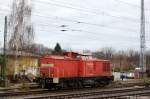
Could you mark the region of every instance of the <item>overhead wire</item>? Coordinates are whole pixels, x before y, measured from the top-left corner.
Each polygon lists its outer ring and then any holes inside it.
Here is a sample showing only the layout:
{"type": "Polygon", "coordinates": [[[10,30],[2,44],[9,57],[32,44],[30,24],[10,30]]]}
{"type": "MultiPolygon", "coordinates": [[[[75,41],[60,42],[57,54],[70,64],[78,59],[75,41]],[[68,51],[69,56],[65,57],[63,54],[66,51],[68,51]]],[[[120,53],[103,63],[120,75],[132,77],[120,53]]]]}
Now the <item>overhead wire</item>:
{"type": "MultiPolygon", "coordinates": [[[[65,19],[65,21],[73,21],[79,23],[90,25],[103,27],[107,28],[111,28],[115,29],[114,28],[122,30],[121,29],[123,28],[113,27],[109,27],[105,25],[97,24],[90,23],[77,21],[75,20],[71,20],[65,19]]],[[[126,29],[124,30],[128,30],[130,29],[126,29]]],[[[64,19],[63,18],[63,20],[64,20],[64,19]]],[[[133,30],[132,29],[132,31],[133,31],[133,30]]],[[[135,31],[134,30],[134,32],[135,32],[135,31]]]]}
{"type": "MultiPolygon", "coordinates": [[[[107,15],[113,17],[120,18],[124,18],[122,19],[127,18],[125,19],[129,18],[130,19],[129,17],[125,17],[117,16],[110,15],[107,13],[106,13],[103,11],[99,13],[100,12],[93,12],[93,10],[89,9],[91,10],[87,10],[87,8],[85,9],[84,10],[82,6],[82,8],[78,8],[71,6],[58,4],[53,3],[49,2],[45,2],[36,0],[36,2],[38,2],[46,4],[56,5],[61,7],[65,7],[78,10],[79,11],[85,10],[85,12],[88,12],[98,14],[106,15],[107,17],[107,15]]],[[[126,2],[120,0],[116,0],[123,3],[126,3],[126,2]]],[[[132,21],[135,21],[135,19],[132,19],[132,21]]],[[[55,1],[55,2],[56,2],[57,1],[55,1]]],[[[62,3],[62,2],[61,1],[61,3],[62,3]]],[[[65,3],[64,2],[64,4],[65,4],[65,3]]],[[[127,4],[128,4],[129,3],[127,3],[127,4]]],[[[131,5],[132,5],[132,4],[131,3],[131,5]]],[[[134,5],[134,4],[133,3],[133,5],[134,5]]],[[[137,20],[138,20],[138,19],[137,18],[137,20]]],[[[54,0],[53,0],[53,1],[54,1],[54,0]]]]}
{"type": "Polygon", "coordinates": [[[103,11],[99,12],[101,11],[97,12],[93,11],[81,8],[67,5],[64,5],[56,3],[48,2],[40,1],[36,1],[36,3],[44,4],[56,6],[66,8],[72,9],[77,11],[84,12],[85,14],[85,12],[94,14],[95,15],[99,15],[108,16],[119,19],[126,19],[134,22],[135,21],[139,20],[140,19],[132,18],[124,16],[111,15],[111,14],[103,11]]]}
{"type": "MultiPolygon", "coordinates": [[[[50,1],[61,3],[62,5],[62,3],[65,4],[73,6],[80,7],[79,5],[75,5],[71,3],[59,1],[53,0],[50,1]]],[[[119,12],[113,9],[111,9],[111,11],[119,13],[119,12]]],[[[88,7],[83,7],[81,8],[88,9],[89,9],[89,5],[88,7]]],[[[97,10],[96,11],[100,9],[94,9],[96,8],[93,9],[92,7],[92,11],[93,11],[97,10]]],[[[116,0],[112,0],[115,1],[116,3],[116,0]]],[[[105,0],[105,1],[106,1],[107,0],[105,0]]],[[[120,0],[118,0],[118,1],[119,1],[120,0]]],[[[117,3],[118,3],[118,2],[117,1],[117,3]]],[[[90,10],[91,10],[91,9],[90,8],[90,10]]]]}
{"type": "MultiPolygon", "coordinates": [[[[57,25],[48,24],[56,28],[60,28],[60,33],[61,31],[63,35],[65,32],[71,32],[72,33],[73,32],[78,32],[87,33],[91,35],[92,37],[94,34],[95,39],[96,37],[97,39],[98,35],[102,36],[99,34],[110,35],[110,33],[96,32],[92,32],[85,30],[81,29],[77,29],[67,28],[69,27],[65,28],[60,27],[57,25]],[[62,30],[63,30],[63,31],[62,32],[62,30]]],[[[121,34],[119,35],[125,37],[125,35],[121,34]]],[[[41,25],[42,25],[42,24],[41,23],[41,25]]],[[[68,33],[67,34],[68,36],[68,33]]],[[[82,35],[83,35],[83,34],[82,33],[82,35]]],[[[118,35],[118,34],[117,33],[117,35],[118,35]]],[[[72,36],[72,35],[71,34],[71,36],[72,36]]],[[[134,37],[133,36],[133,38],[134,38],[134,37]]],[[[70,34],[70,33],[69,33],[69,34],[70,34]]]]}
{"type": "MultiPolygon", "coordinates": [[[[126,2],[122,0],[114,0],[112,1],[120,2],[120,3],[128,5],[134,7],[141,9],[141,6],[139,5],[134,4],[126,2]]],[[[150,9],[145,8],[145,11],[150,11],[150,9]]],[[[139,4],[140,4],[140,3],[139,2],[139,4]]]]}
{"type": "MultiPolygon", "coordinates": [[[[91,24],[87,23],[89,25],[94,25],[99,26],[96,24],[91,24]]],[[[82,23],[84,22],[80,22],[78,23],[82,23]]],[[[84,24],[86,24],[86,23],[85,21],[84,24]]],[[[78,30],[78,32],[79,32],[79,31],[78,30]]],[[[81,31],[80,30],[80,32],[81,32],[81,31]]]]}
{"type": "Polygon", "coordinates": [[[112,1],[118,2],[129,5],[133,7],[140,8],[140,5],[138,5],[130,3],[120,0],[114,0],[112,1]]]}
{"type": "MultiPolygon", "coordinates": [[[[128,5],[131,7],[137,8],[140,9],[141,8],[140,5],[132,4],[132,3],[125,2],[121,0],[112,0],[112,1],[115,1],[117,3],[128,5]]],[[[68,4],[73,6],[77,6],[77,5],[75,5],[71,3],[68,3],[68,2],[62,2],[62,1],[51,0],[51,1],[58,2],[58,3],[64,3],[64,4],[68,4]]],[[[145,11],[150,11],[150,9],[145,9],[145,11]]],[[[113,10],[111,9],[112,11],[117,12],[116,10],[113,10]]],[[[93,10],[98,10],[98,9],[93,9],[93,10]]],[[[88,9],[88,8],[85,8],[85,9],[88,9]]],[[[79,5],[78,6],[79,6],[79,5]]]]}
{"type": "MultiPolygon", "coordinates": [[[[56,36],[60,36],[67,37],[67,40],[72,40],[78,38],[83,39],[81,40],[86,39],[87,40],[88,39],[92,40],[93,42],[93,40],[98,41],[101,39],[102,40],[103,39],[107,40],[110,39],[110,36],[106,36],[109,38],[104,38],[101,34],[100,36],[94,35],[92,34],[96,34],[96,32],[92,32],[80,30],[71,29],[73,30],[69,30],[65,33],[64,31],[64,33],[60,31],[59,34],[55,32],[55,35],[52,35],[52,38],[54,36],[58,37],[56,36]],[[79,32],[91,34],[89,35],[86,34],[86,38],[85,39],[85,35],[82,34],[82,35],[77,34],[79,35],[74,34],[72,35],[73,34],[69,34],[73,32],[79,32]],[[67,33],[68,32],[70,33],[67,33]],[[65,34],[67,35],[64,35],[65,34]],[[71,39],[68,39],[69,38],[71,39]]],[[[118,37],[123,39],[124,37],[125,39],[128,38],[132,38],[132,40],[137,40],[135,38],[137,37],[127,37],[120,35],[123,37],[118,37]]],[[[46,30],[40,30],[38,31],[47,32],[47,30],[46,30]]],[[[49,32],[51,32],[50,30],[49,32]]]]}
{"type": "MultiPolygon", "coordinates": [[[[125,19],[129,18],[128,19],[127,21],[131,20],[130,21],[132,20],[134,22],[136,21],[134,20],[138,20],[140,19],[131,19],[128,17],[115,16],[110,15],[112,16],[110,17],[120,18],[124,18],[122,19],[127,18],[125,19]]],[[[72,8],[77,10],[77,8],[79,12],[80,11],[85,10],[89,12],[89,10],[80,8],[70,7],[68,8],[72,8]]],[[[106,14],[103,12],[97,14],[105,15],[108,16],[106,15],[110,16],[108,13],[106,14]]],[[[50,4],[48,3],[52,4],[50,2],[46,3],[48,2],[36,1],[37,2],[41,2],[46,4],[50,4]]],[[[96,15],[97,12],[90,11],[90,13],[95,13],[96,15]]],[[[56,4],[59,6],[60,6],[62,5],[56,4]]],[[[68,6],[64,6],[62,7],[66,7],[68,6]]]]}
{"type": "MultiPolygon", "coordinates": [[[[75,31],[82,32],[80,31],[85,32],[84,30],[73,30],[71,31],[75,31]]],[[[45,23],[47,24],[45,24],[44,22],[44,26],[49,26],[50,24],[45,23]]],[[[135,30],[134,33],[137,33],[135,30]]],[[[57,26],[58,28],[60,27],[58,26],[57,26]]],[[[94,33],[92,32],[90,32],[90,33],[94,33]]],[[[40,23],[41,23],[41,22],[40,21],[40,23]]],[[[131,31],[130,30],[130,32],[131,32],[131,31]]],[[[88,32],[88,33],[89,33],[89,32],[88,32]]]]}
{"type": "MultiPolygon", "coordinates": [[[[91,24],[85,22],[75,21],[78,23],[86,24],[94,26],[99,26],[99,24],[93,24],[89,23],[91,24]]],[[[80,32],[85,32],[82,30],[80,30],[80,32]]],[[[91,12],[90,11],[90,13],[91,13],[91,12]]],[[[93,12],[92,11],[92,13],[93,13],[93,12]]],[[[95,13],[95,12],[94,11],[94,13],[95,13]]],[[[97,13],[97,12],[96,11],[96,13],[97,13]]],[[[99,14],[98,13],[98,15],[99,15],[99,14]]],[[[70,19],[69,18],[69,20],[70,20],[70,19]]],[[[75,31],[75,30],[74,29],[74,31],[75,31]]],[[[76,31],[77,31],[77,30],[76,29],[76,31]]],[[[79,31],[78,30],[78,32],[79,32],[79,31]]]]}
{"type": "MultiPolygon", "coordinates": [[[[59,20],[64,21],[73,22],[77,24],[83,24],[93,26],[106,28],[119,30],[123,30],[127,31],[138,32],[135,30],[126,28],[116,27],[111,26],[107,25],[101,24],[92,23],[83,21],[79,21],[71,19],[68,19],[60,17],[55,16],[53,17],[48,16],[47,18],[50,19],[59,20]]],[[[46,17],[38,14],[35,14],[37,16],[44,17],[46,17]]]]}
{"type": "MultiPolygon", "coordinates": [[[[89,25],[102,27],[107,28],[116,29],[130,31],[134,31],[135,33],[135,30],[123,28],[118,27],[114,27],[108,26],[101,24],[97,24],[86,22],[74,20],[68,19],[57,17],[53,18],[55,17],[47,17],[47,18],[60,19],[58,20],[68,21],[75,22],[79,24],[84,24],[89,25]]],[[[38,15],[36,16],[44,17],[46,16],[42,16],[38,15]]]]}

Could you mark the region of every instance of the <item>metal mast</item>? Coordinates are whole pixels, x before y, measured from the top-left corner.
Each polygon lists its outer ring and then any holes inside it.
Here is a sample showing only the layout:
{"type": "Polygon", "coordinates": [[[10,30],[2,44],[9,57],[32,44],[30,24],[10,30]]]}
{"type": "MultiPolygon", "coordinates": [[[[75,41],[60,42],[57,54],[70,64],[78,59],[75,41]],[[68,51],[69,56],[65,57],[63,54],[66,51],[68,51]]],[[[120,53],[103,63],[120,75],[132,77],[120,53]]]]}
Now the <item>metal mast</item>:
{"type": "Polygon", "coordinates": [[[4,31],[4,51],[3,49],[4,53],[4,57],[3,64],[2,72],[3,82],[3,86],[6,87],[7,85],[7,81],[6,72],[7,74],[6,69],[7,69],[6,66],[6,50],[7,36],[7,16],[5,16],[5,20],[4,31]]]}
{"type": "Polygon", "coordinates": [[[145,44],[146,46],[145,42],[146,44],[145,39],[145,18],[144,5],[144,0],[141,0],[141,22],[140,35],[140,67],[142,70],[142,72],[146,72],[146,63],[145,50],[146,47],[145,44]]]}

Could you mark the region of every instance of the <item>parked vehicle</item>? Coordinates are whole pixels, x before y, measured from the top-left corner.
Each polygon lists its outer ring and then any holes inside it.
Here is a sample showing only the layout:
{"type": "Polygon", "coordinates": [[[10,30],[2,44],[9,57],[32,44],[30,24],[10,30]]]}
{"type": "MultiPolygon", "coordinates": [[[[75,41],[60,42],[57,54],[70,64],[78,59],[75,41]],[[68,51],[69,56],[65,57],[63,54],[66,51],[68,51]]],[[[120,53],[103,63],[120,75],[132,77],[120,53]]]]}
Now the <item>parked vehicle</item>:
{"type": "Polygon", "coordinates": [[[135,77],[135,73],[129,72],[124,72],[120,74],[120,78],[123,80],[124,79],[134,79],[135,77]]]}
{"type": "Polygon", "coordinates": [[[135,78],[135,74],[130,72],[131,73],[127,73],[126,78],[129,79],[134,79],[135,78]]]}

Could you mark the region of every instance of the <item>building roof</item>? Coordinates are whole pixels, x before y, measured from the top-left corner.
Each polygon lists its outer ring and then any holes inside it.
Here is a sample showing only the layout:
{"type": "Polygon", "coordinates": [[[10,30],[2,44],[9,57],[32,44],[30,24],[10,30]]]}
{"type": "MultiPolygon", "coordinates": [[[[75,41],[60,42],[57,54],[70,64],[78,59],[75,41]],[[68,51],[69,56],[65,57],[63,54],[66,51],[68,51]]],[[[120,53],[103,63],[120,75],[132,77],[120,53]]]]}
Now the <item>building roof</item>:
{"type": "MultiPolygon", "coordinates": [[[[15,55],[19,56],[23,56],[36,57],[40,57],[40,56],[35,54],[23,51],[17,51],[19,52],[8,50],[6,51],[6,55],[11,56],[15,56],[15,55]]],[[[2,49],[0,49],[0,55],[3,55],[4,53],[2,49]]]]}

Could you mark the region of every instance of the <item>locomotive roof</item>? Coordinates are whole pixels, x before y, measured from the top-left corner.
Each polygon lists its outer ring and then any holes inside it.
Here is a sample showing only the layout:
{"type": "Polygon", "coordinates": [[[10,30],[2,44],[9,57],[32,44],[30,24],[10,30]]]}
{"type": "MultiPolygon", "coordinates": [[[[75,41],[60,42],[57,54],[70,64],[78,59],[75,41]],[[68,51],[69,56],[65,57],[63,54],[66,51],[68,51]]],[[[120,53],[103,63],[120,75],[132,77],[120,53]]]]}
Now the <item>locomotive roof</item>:
{"type": "MultiPolygon", "coordinates": [[[[72,59],[70,57],[67,57],[67,56],[49,55],[49,56],[45,56],[44,58],[53,58],[53,59],[72,59]]],[[[43,57],[42,57],[43,58],[43,57]]]]}
{"type": "Polygon", "coordinates": [[[85,53],[73,52],[64,52],[64,54],[70,53],[83,56],[91,56],[93,54],[89,53],[85,53]]]}
{"type": "MultiPolygon", "coordinates": [[[[42,57],[40,58],[45,58],[58,59],[62,60],[65,59],[73,60],[77,60],[77,59],[66,56],[61,56],[55,55],[51,55],[49,56],[42,57]]],[[[92,59],[86,59],[89,61],[97,61],[110,62],[110,60],[98,59],[94,58],[92,59]]],[[[84,60],[84,59],[83,58],[83,60],[84,60]]]]}

